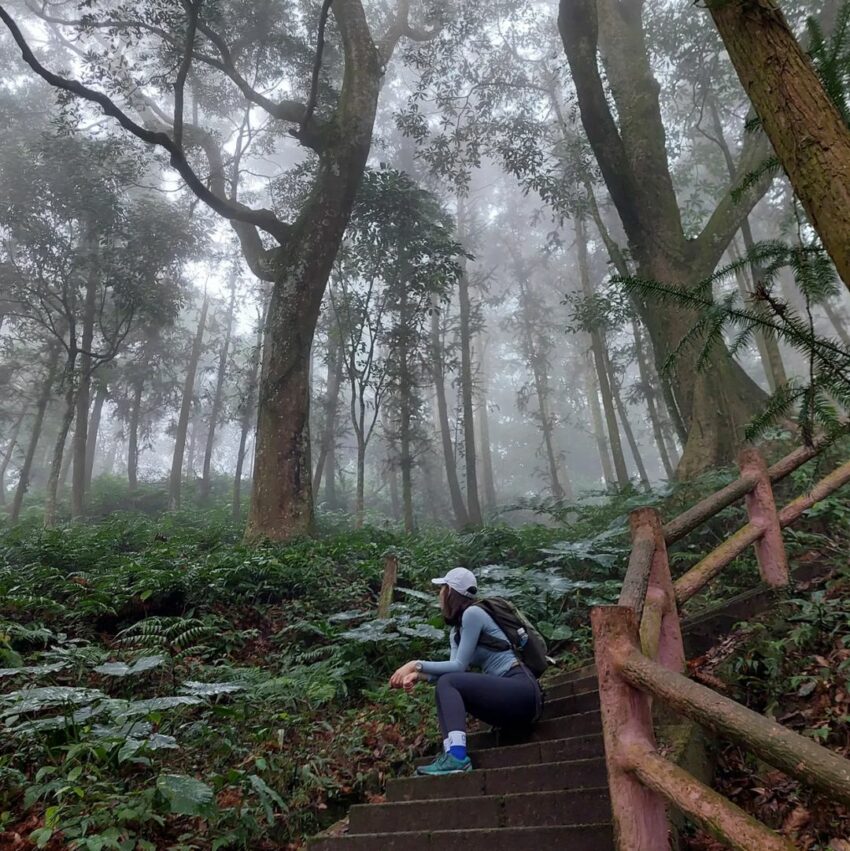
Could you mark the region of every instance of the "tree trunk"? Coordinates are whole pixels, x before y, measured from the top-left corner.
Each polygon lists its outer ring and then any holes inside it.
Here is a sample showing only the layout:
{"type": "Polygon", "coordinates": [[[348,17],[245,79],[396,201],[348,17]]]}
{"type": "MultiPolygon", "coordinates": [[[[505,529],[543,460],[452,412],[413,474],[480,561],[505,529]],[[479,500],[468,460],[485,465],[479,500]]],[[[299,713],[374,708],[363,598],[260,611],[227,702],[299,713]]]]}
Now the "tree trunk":
{"type": "Polygon", "coordinates": [[[199,439],[200,423],[201,419],[200,410],[200,402],[198,398],[193,398],[191,404],[191,409],[189,426],[187,434],[188,438],[186,454],[186,461],[183,479],[193,484],[196,476],[195,470],[196,466],[196,452],[199,439]]]}
{"type": "Polygon", "coordinates": [[[86,451],[85,480],[84,492],[88,493],[90,489],[92,480],[103,407],[108,394],[108,388],[106,382],[101,380],[97,384],[97,388],[89,423],[86,451]]]}
{"type": "Polygon", "coordinates": [[[656,445],[665,474],[668,480],[672,480],[674,473],[674,468],[667,447],[658,410],[658,402],[652,381],[645,349],[645,344],[638,320],[634,317],[631,322],[635,345],[636,357],[638,364],[640,378],[656,445]]]}
{"type": "Polygon", "coordinates": [[[485,511],[491,512],[495,510],[498,504],[492,458],[492,450],[489,426],[488,400],[487,395],[488,391],[486,378],[482,371],[479,383],[479,401],[478,408],[480,453],[484,502],[485,511]]]}
{"type": "Polygon", "coordinates": [[[51,528],[55,525],[58,505],[58,494],[62,469],[62,464],[67,437],[74,417],[77,391],[75,366],[78,352],[72,338],[63,373],[62,383],[65,388],[64,401],[64,409],[55,441],[47,486],[44,513],[44,528],[51,528]]]}
{"type": "MultiPolygon", "coordinates": [[[[466,258],[460,257],[461,273],[458,282],[458,292],[460,319],[461,381],[467,500],[466,505],[469,524],[480,527],[482,519],[477,479],[474,415],[474,391],[472,357],[472,349],[471,306],[466,258]]],[[[466,220],[466,210],[464,200],[458,197],[458,239],[463,243],[466,220]]]]}
{"type": "MultiPolygon", "coordinates": [[[[602,402],[608,433],[608,442],[610,446],[618,487],[627,487],[630,481],[625,462],[616,415],[614,400],[606,366],[607,354],[602,333],[597,326],[589,330],[592,354],[602,398],[602,402]]],[[[576,245],[580,280],[583,295],[589,299],[593,297],[593,289],[590,281],[587,250],[587,235],[584,220],[580,217],[576,217],[575,222],[576,245]]]]}
{"type": "Polygon", "coordinates": [[[7,445],[0,468],[0,506],[5,506],[6,502],[6,481],[5,479],[8,468],[18,441],[18,437],[22,424],[27,412],[26,406],[24,406],[13,426],[7,445]]]}
{"type": "Polygon", "coordinates": [[[400,501],[397,465],[392,457],[388,455],[387,462],[387,472],[389,483],[391,506],[393,518],[397,520],[401,514],[401,508],[400,501]]]}
{"type": "MultiPolygon", "coordinates": [[[[769,176],[757,182],[741,197],[734,196],[731,185],[697,238],[689,239],[685,234],[669,164],[659,94],[661,87],[654,77],[643,26],[641,3],[619,3],[612,0],[560,0],[559,28],[575,86],[582,123],[624,227],[640,278],[688,286],[710,275],[745,217],[769,185],[769,176]],[[600,45],[608,83],[607,90],[598,63],[600,45]],[[617,113],[615,121],[607,93],[613,96],[617,113]]],[[[671,387],[663,387],[671,416],[678,413],[687,431],[687,444],[676,475],[687,478],[715,465],[730,463],[743,438],[744,427],[767,397],[732,359],[725,347],[719,344],[711,353],[707,370],[696,370],[697,353],[687,352],[678,358],[671,374],[671,387]]],[[[697,318],[692,310],[656,301],[639,304],[659,370],[697,318]]],[[[763,139],[754,134],[744,139],[738,172],[744,174],[758,166],[766,154],[763,139]]],[[[734,1],[719,8],[736,5],[734,1]]]]}
{"type": "Polygon", "coordinates": [[[128,486],[131,494],[136,491],[138,484],[138,465],[139,451],[138,438],[141,419],[141,410],[144,385],[144,374],[140,372],[133,385],[133,395],[128,430],[128,447],[127,464],[128,486]]]}
{"type": "Polygon", "coordinates": [[[606,350],[605,355],[606,370],[609,380],[618,415],[638,472],[639,479],[645,490],[650,490],[650,484],[646,469],[623,401],[618,380],[616,376],[609,356],[606,350]]]}
{"type": "Polygon", "coordinates": [[[604,482],[607,488],[612,486],[617,482],[612,464],[600,406],[597,376],[591,353],[589,351],[584,359],[585,389],[589,407],[595,440],[604,482]]]}
{"type": "Polygon", "coordinates": [[[528,363],[531,370],[538,404],[538,412],[548,465],[551,491],[555,499],[560,500],[567,498],[572,500],[572,490],[568,479],[562,484],[560,476],[558,452],[555,447],[553,431],[553,422],[549,406],[549,389],[546,365],[542,362],[534,340],[534,331],[530,314],[528,282],[519,277],[520,305],[520,318],[528,363]]]}
{"type": "Polygon", "coordinates": [[[359,529],[363,527],[365,518],[365,465],[366,443],[359,433],[357,436],[356,459],[356,480],[355,503],[355,528],[359,529]]]}
{"type": "MultiPolygon", "coordinates": [[[[785,384],[787,380],[777,340],[774,336],[765,335],[760,329],[756,329],[754,335],[762,363],[771,392],[775,392],[777,388],[785,384]]],[[[725,161],[730,180],[736,180],[736,169],[733,157],[725,137],[723,126],[715,102],[712,97],[708,104],[712,118],[717,141],[725,161]]],[[[739,267],[736,271],[736,279],[741,297],[745,304],[749,302],[749,295],[761,285],[763,273],[759,268],[752,268],[752,276],[753,286],[749,285],[744,269],[739,267]]],[[[741,231],[744,242],[744,249],[748,256],[752,256],[755,244],[748,216],[744,216],[741,225],[741,231]]],[[[730,244],[730,251],[734,260],[740,259],[734,238],[730,244]]]]}
{"type": "Polygon", "coordinates": [[[825,90],[811,62],[795,38],[779,7],[765,0],[725,0],[708,3],[708,7],[743,86],[761,119],[763,127],[796,193],[846,286],[850,287],[850,133],[840,113],[825,90]]]}
{"type": "Polygon", "coordinates": [[[225,337],[219,355],[215,390],[212,408],[210,415],[204,456],[200,489],[200,498],[202,503],[208,502],[211,485],[211,463],[217,425],[220,418],[224,400],[224,387],[233,326],[234,322],[237,276],[233,271],[230,284],[230,297],[226,322],[225,337]]]}
{"type": "Polygon", "coordinates": [[[99,269],[96,239],[88,239],[89,253],[89,268],[84,299],[78,387],[76,397],[76,421],[72,447],[73,457],[73,468],[71,498],[71,515],[72,521],[84,515],[86,494],[86,469],[89,413],[91,398],[91,386],[94,361],[92,353],[97,302],[98,278],[99,269]]]}
{"type": "MultiPolygon", "coordinates": [[[[313,492],[318,494],[326,468],[330,477],[334,476],[333,459],[336,440],[337,417],[339,406],[339,400],[344,364],[340,343],[335,333],[330,332],[328,343],[326,393],[324,403],[324,417],[319,454],[313,479],[313,492]]],[[[335,486],[331,483],[331,492],[335,486]]]]}
{"type": "Polygon", "coordinates": [[[403,287],[399,307],[399,321],[401,329],[401,341],[399,347],[399,438],[403,515],[405,531],[409,533],[415,532],[415,522],[413,502],[413,462],[412,445],[413,439],[412,406],[413,382],[409,360],[410,356],[407,340],[407,330],[410,326],[408,312],[409,304],[407,290],[403,287]]]}
{"type": "Polygon", "coordinates": [[[456,526],[460,529],[468,525],[469,519],[459,483],[448,415],[448,408],[445,389],[444,356],[441,338],[439,312],[434,305],[431,312],[431,349],[432,371],[437,404],[437,414],[443,455],[449,492],[456,526]]]}
{"type": "Polygon", "coordinates": [[[35,415],[32,425],[27,449],[19,475],[19,479],[15,494],[10,511],[10,523],[16,523],[19,517],[23,502],[29,483],[36,451],[41,433],[46,409],[51,398],[59,360],[59,343],[53,343],[49,349],[47,370],[36,405],[35,415]]]}
{"type": "MultiPolygon", "coordinates": [[[[779,349],[777,340],[773,337],[766,335],[759,329],[755,329],[754,337],[762,366],[769,388],[772,393],[787,382],[787,378],[779,349]]],[[[751,285],[744,268],[739,266],[735,271],[736,282],[742,302],[751,309],[753,308],[751,297],[756,285],[751,285]]],[[[730,257],[737,263],[741,258],[734,241],[730,246],[730,257]]],[[[745,244],[749,243],[748,254],[754,245],[750,231],[749,239],[745,238],[745,244]]],[[[756,273],[756,281],[761,276],[756,273]]]]}
{"type": "Polygon", "coordinates": [[[828,299],[824,299],[820,304],[833,327],[836,333],[845,345],[850,349],[850,334],[848,334],[846,327],[846,322],[838,314],[834,307],[828,299]]]}
{"type": "Polygon", "coordinates": [[[333,7],[346,58],[339,108],[321,155],[316,184],[288,236],[286,245],[275,251],[276,276],[268,313],[261,377],[251,509],[246,530],[246,540],[270,539],[285,540],[312,532],[314,528],[309,423],[309,361],[313,337],[326,285],[347,225],[369,153],[382,74],[382,67],[361,4],[352,0],[335,0],[333,7]]]}
{"type": "Polygon", "coordinates": [[[169,485],[169,510],[176,511],[180,508],[183,471],[183,463],[188,429],[192,406],[197,368],[200,360],[209,302],[208,296],[205,294],[195,335],[185,378],[181,405],[175,437],[175,441],[169,485]]]}
{"type": "Polygon", "coordinates": [[[246,395],[242,403],[240,422],[240,441],[238,451],[232,498],[232,517],[237,522],[241,516],[241,489],[247,441],[251,425],[255,418],[256,397],[262,346],[262,328],[257,333],[256,345],[252,354],[246,395]]]}

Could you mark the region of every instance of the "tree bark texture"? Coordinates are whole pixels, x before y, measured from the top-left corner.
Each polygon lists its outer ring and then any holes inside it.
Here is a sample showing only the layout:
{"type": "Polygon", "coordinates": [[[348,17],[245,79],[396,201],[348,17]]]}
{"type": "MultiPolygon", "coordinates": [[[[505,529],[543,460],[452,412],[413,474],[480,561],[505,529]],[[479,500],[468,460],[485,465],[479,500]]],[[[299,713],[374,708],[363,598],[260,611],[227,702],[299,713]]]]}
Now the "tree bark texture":
{"type": "Polygon", "coordinates": [[[713,0],[707,5],[743,87],[761,119],[763,127],[796,193],[846,286],[850,289],[850,131],[823,86],[811,62],[796,39],[779,7],[768,0],[713,0]]]}
{"type": "Polygon", "coordinates": [[[309,361],[313,337],[326,285],[348,221],[369,153],[382,74],[381,63],[359,0],[334,0],[333,11],[342,37],[345,65],[339,106],[320,158],[316,183],[284,245],[276,250],[273,262],[276,272],[267,319],[259,395],[259,407],[251,506],[245,540],[284,540],[312,533],[314,524],[309,424],[309,361]]]}
{"type": "Polygon", "coordinates": [[[175,442],[169,484],[169,510],[176,511],[180,508],[183,473],[183,464],[188,430],[192,407],[197,370],[201,355],[209,303],[209,297],[205,295],[202,305],[184,382],[181,405],[175,436],[175,442]]]}

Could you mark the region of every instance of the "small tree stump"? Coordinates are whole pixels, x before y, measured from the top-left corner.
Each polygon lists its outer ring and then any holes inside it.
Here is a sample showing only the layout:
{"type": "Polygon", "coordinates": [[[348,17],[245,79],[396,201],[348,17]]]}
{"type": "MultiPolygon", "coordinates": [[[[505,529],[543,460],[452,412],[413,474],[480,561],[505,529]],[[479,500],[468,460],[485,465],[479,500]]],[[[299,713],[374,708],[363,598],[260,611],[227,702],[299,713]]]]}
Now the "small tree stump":
{"type": "Polygon", "coordinates": [[[387,551],[384,555],[384,571],[378,605],[378,619],[389,619],[398,572],[398,555],[393,551],[387,551]]]}

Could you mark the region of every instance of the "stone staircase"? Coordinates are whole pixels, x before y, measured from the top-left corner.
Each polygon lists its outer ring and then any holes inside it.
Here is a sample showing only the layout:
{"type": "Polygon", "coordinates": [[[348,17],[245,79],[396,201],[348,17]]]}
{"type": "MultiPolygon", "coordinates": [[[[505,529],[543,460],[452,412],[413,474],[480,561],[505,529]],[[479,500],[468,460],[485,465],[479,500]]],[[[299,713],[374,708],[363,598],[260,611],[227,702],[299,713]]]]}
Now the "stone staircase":
{"type": "MultiPolygon", "coordinates": [[[[410,777],[388,780],[385,804],[355,805],[350,811],[348,832],[340,836],[320,836],[309,842],[311,851],[545,851],[559,847],[575,851],[614,851],[613,837],[595,669],[593,665],[546,679],[546,703],[542,719],[527,737],[512,738],[492,732],[471,733],[468,744],[475,771],[441,778],[410,777]]],[[[682,630],[688,657],[694,657],[717,642],[736,623],[768,609],[776,599],[774,591],[762,587],[732,598],[683,623],[682,630]]],[[[821,577],[826,572],[822,566],[805,566],[793,572],[797,583],[821,577]]]]}
{"type": "Polygon", "coordinates": [[[572,851],[614,851],[596,678],[589,668],[555,677],[546,683],[546,703],[542,718],[530,734],[516,739],[492,732],[471,733],[468,744],[475,771],[446,777],[411,777],[389,780],[386,791],[386,803],[354,806],[350,812],[348,832],[344,836],[315,838],[310,844],[311,851],[525,851],[568,848],[572,851]]]}

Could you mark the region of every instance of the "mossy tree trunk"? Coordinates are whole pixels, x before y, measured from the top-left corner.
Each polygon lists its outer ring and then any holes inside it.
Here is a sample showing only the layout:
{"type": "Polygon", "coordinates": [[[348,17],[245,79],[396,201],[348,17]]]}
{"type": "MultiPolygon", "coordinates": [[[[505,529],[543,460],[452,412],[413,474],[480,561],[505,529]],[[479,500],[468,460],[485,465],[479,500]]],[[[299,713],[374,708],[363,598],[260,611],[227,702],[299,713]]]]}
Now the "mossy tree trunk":
{"type": "Polygon", "coordinates": [[[823,86],[811,62],[794,36],[780,8],[768,0],[712,0],[707,6],[743,86],[761,120],[765,132],[812,224],[820,236],[846,286],[850,289],[850,130],[823,86]]]}
{"type": "MultiPolygon", "coordinates": [[[[640,278],[691,286],[712,272],[751,208],[769,185],[769,176],[759,181],[737,200],[732,191],[739,178],[760,163],[768,151],[765,140],[754,133],[745,138],[734,181],[713,211],[699,236],[691,240],[685,235],[671,175],[659,99],[660,87],[653,74],[643,26],[641,0],[560,0],[559,28],[575,85],[582,121],[606,184],[620,216],[640,278]],[[600,46],[606,75],[616,107],[616,121],[608,101],[598,61],[600,46]]],[[[673,403],[687,427],[687,442],[676,475],[687,478],[718,464],[729,464],[742,440],[744,427],[766,399],[764,394],[721,345],[712,352],[708,369],[697,371],[695,352],[680,356],[670,379],[673,403]]],[[[656,302],[640,302],[641,315],[649,334],[659,369],[695,320],[692,311],[656,302]]]]}

